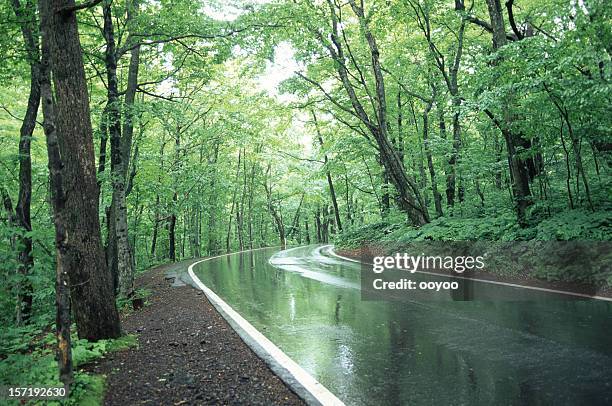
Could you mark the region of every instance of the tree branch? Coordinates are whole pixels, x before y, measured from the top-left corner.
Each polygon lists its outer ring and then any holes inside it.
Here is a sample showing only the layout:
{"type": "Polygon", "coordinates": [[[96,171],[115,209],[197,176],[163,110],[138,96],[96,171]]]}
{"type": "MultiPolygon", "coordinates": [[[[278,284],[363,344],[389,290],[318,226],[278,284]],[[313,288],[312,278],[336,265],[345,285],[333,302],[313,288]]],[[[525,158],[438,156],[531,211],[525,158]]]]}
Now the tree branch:
{"type": "Polygon", "coordinates": [[[509,21],[512,29],[516,36],[518,40],[522,40],[524,38],[524,34],[519,30],[516,24],[514,16],[513,9],[514,0],[508,0],[505,4],[507,9],[509,21]]]}
{"type": "Polygon", "coordinates": [[[70,6],[68,6],[61,8],[56,11],[57,13],[66,14],[72,13],[78,11],[78,10],[87,9],[95,6],[101,2],[103,1],[101,0],[90,0],[83,3],[70,6]]]}
{"type": "Polygon", "coordinates": [[[346,107],[342,105],[335,99],[317,82],[309,78],[298,71],[295,71],[294,73],[309,83],[313,85],[319,89],[329,101],[345,112],[350,114],[358,118],[360,118],[356,113],[346,107]]]}
{"type": "MultiPolygon", "coordinates": [[[[489,23],[474,16],[470,15],[468,15],[467,17],[466,15],[466,20],[474,24],[479,26],[484,29],[489,33],[493,33],[493,29],[489,23]]],[[[514,33],[506,33],[506,38],[510,41],[515,41],[518,39],[514,33]]]]}

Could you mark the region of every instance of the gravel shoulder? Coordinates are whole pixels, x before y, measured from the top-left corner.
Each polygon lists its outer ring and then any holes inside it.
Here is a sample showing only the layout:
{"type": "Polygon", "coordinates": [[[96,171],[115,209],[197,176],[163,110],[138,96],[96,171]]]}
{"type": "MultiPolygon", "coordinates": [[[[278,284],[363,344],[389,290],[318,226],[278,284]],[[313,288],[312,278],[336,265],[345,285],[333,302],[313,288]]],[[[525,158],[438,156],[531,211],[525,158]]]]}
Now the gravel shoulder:
{"type": "Polygon", "coordinates": [[[192,260],[180,263],[158,266],[146,272],[137,279],[136,286],[152,291],[146,306],[123,317],[122,324],[124,332],[138,335],[138,347],[110,354],[87,367],[89,371],[107,375],[104,405],[173,405],[226,404],[265,405],[273,404],[292,405],[304,404],[240,338],[214,308],[203,293],[190,286],[172,286],[172,281],[165,278],[166,272],[185,268],[192,260]]]}

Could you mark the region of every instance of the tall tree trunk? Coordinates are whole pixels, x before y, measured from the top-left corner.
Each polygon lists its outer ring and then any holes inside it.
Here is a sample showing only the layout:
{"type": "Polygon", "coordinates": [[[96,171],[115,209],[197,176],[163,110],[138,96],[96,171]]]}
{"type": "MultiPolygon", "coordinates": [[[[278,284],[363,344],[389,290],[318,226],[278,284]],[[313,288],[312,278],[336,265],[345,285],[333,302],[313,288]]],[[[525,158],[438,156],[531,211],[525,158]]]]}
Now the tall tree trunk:
{"type": "Polygon", "coordinates": [[[239,241],[239,247],[240,251],[244,250],[245,246],[244,241],[244,223],[245,201],[246,196],[247,192],[247,182],[246,151],[243,147],[242,172],[243,182],[240,202],[238,206],[237,215],[237,233],[239,241]]]}
{"type": "MultiPolygon", "coordinates": [[[[326,174],[327,179],[331,198],[335,216],[337,226],[339,231],[341,232],[342,228],[339,210],[335,191],[330,171],[328,165],[328,158],[327,154],[324,154],[324,162],[326,174]]],[[[316,129],[317,135],[321,148],[323,148],[323,141],[322,137],[315,112],[312,109],[311,112],[316,129]]]]}
{"type": "Polygon", "coordinates": [[[162,220],[160,212],[160,196],[159,189],[162,184],[162,173],[164,173],[164,152],[166,144],[165,132],[163,137],[162,135],[162,142],[160,147],[159,158],[160,166],[158,174],[155,205],[154,210],[155,219],[150,254],[152,258],[156,259],[156,249],[159,232],[159,227],[162,220]]]}
{"type": "Polygon", "coordinates": [[[305,193],[302,193],[298,207],[296,211],[293,219],[291,223],[291,228],[289,232],[289,237],[296,236],[298,237],[298,240],[301,239],[300,230],[300,218],[301,210],[305,195],[305,193]]]}
{"type": "MultiPolygon", "coordinates": [[[[450,164],[451,160],[450,159],[444,167],[446,178],[446,188],[445,190],[447,207],[452,207],[454,204],[454,189],[455,169],[454,165],[450,164]],[[451,182],[453,186],[451,188],[451,182]]],[[[443,106],[441,101],[437,99],[436,104],[436,109],[438,117],[439,129],[439,135],[441,139],[446,140],[447,138],[447,132],[446,121],[443,106]]]]}
{"type": "Polygon", "coordinates": [[[398,89],[396,99],[397,107],[396,105],[397,111],[397,136],[395,144],[396,149],[399,155],[400,160],[404,163],[404,150],[403,127],[403,111],[402,107],[403,107],[401,95],[401,91],[402,90],[398,89]]]}
{"type": "Polygon", "coordinates": [[[571,174],[569,153],[565,142],[564,133],[564,122],[563,117],[560,126],[560,136],[562,147],[563,147],[566,166],[566,187],[568,195],[569,205],[569,209],[574,210],[574,202],[572,194],[571,185],[571,174]]]}
{"type": "Polygon", "coordinates": [[[249,249],[253,249],[253,212],[254,194],[256,167],[256,161],[254,158],[251,168],[251,172],[249,188],[248,197],[248,229],[249,245],[249,249]]]}
{"type": "Polygon", "coordinates": [[[178,197],[178,182],[177,173],[180,173],[181,161],[181,132],[182,134],[181,124],[177,125],[174,137],[175,142],[174,149],[174,157],[173,166],[176,172],[173,178],[173,194],[168,224],[169,240],[169,251],[168,255],[169,259],[175,262],[177,258],[176,251],[176,233],[178,197]]]}
{"type": "Polygon", "coordinates": [[[284,225],[281,210],[277,209],[273,202],[272,193],[273,193],[271,184],[268,187],[268,181],[271,169],[271,165],[269,164],[266,172],[266,176],[264,180],[264,187],[266,192],[268,203],[268,210],[273,220],[277,230],[281,247],[286,247],[286,237],[284,225]]]}
{"type": "MultiPolygon", "coordinates": [[[[122,141],[121,145],[122,149],[123,175],[126,179],[129,167],[130,158],[136,113],[134,104],[138,83],[140,56],[140,45],[136,45],[130,51],[130,60],[128,70],[127,85],[124,98],[124,113],[122,141]]],[[[139,0],[132,0],[127,6],[127,25],[132,25],[134,20],[138,14],[139,0]]],[[[129,45],[132,42],[134,27],[129,27],[130,32],[126,41],[129,45]]],[[[134,166],[137,163],[131,162],[134,166]]]]}
{"type": "Polygon", "coordinates": [[[153,232],[151,246],[150,255],[151,257],[155,257],[155,253],[157,241],[159,225],[160,220],[159,215],[159,210],[160,198],[159,194],[156,194],[156,198],[154,212],[155,210],[155,216],[153,232]]]}
{"type": "MultiPolygon", "coordinates": [[[[414,4],[411,1],[410,4],[417,15],[417,21],[428,43],[431,58],[438,69],[444,81],[451,96],[453,110],[452,119],[452,132],[453,138],[452,147],[446,170],[446,187],[447,205],[452,208],[455,204],[456,190],[457,164],[460,158],[461,142],[460,112],[461,98],[459,94],[458,79],[458,74],[461,62],[463,51],[464,34],[467,20],[462,14],[465,8],[461,0],[456,0],[455,5],[455,10],[461,12],[461,23],[456,35],[457,39],[457,45],[454,51],[454,55],[452,63],[448,68],[444,56],[436,45],[432,37],[433,33],[428,9],[414,4]]],[[[439,103],[438,114],[444,114],[439,103]]],[[[445,125],[442,117],[440,123],[445,125]]]]}
{"type": "Polygon", "coordinates": [[[316,242],[321,244],[322,240],[322,227],[320,217],[320,208],[317,204],[317,209],[315,214],[315,218],[316,238],[316,242]]]}
{"type": "MultiPolygon", "coordinates": [[[[510,171],[512,176],[512,190],[516,206],[518,222],[524,228],[527,224],[527,208],[532,204],[531,194],[529,186],[529,176],[527,163],[519,155],[517,148],[526,144],[520,135],[513,129],[512,98],[508,97],[506,101],[506,105],[503,109],[503,121],[496,119],[491,112],[486,112],[487,114],[501,130],[506,142],[507,151],[509,160],[510,171]]],[[[502,8],[499,0],[486,0],[493,33],[493,49],[497,51],[507,44],[507,40],[502,8]]],[[[494,63],[498,63],[501,57],[499,55],[494,63]]]]}
{"type": "Polygon", "coordinates": [[[346,165],[344,165],[345,197],[347,214],[347,218],[350,225],[353,225],[352,202],[349,187],[348,174],[347,170],[346,165]]]}
{"type": "Polygon", "coordinates": [[[443,217],[442,198],[438,190],[437,185],[436,174],[431,151],[429,137],[429,114],[433,105],[435,97],[435,87],[434,90],[434,96],[428,104],[425,107],[422,118],[423,120],[423,127],[422,132],[425,154],[426,154],[427,164],[430,176],[432,192],[437,217],[443,217]]]}
{"type": "Polygon", "coordinates": [[[304,223],[305,225],[305,232],[306,244],[310,244],[311,242],[310,234],[309,229],[309,223],[307,218],[304,223]]]}
{"type": "MultiPolygon", "coordinates": [[[[134,129],[135,115],[134,103],[137,89],[140,57],[140,45],[132,48],[130,52],[130,61],[128,71],[127,87],[125,92],[124,103],[124,110],[125,110],[121,141],[123,178],[125,185],[125,195],[126,199],[131,193],[133,186],[133,181],[137,172],[137,162],[139,151],[138,145],[135,145],[132,160],[130,157],[134,129]]],[[[131,26],[138,13],[139,0],[135,0],[127,5],[127,25],[131,26]]],[[[128,245],[129,255],[132,261],[132,273],[136,271],[135,252],[135,246],[128,241],[128,245]]],[[[128,41],[130,41],[133,33],[133,27],[130,27],[130,34],[128,36],[128,41]]],[[[141,123],[140,130],[141,135],[145,131],[141,123]]],[[[129,238],[129,231],[126,232],[129,238]]]]}
{"type": "Polygon", "coordinates": [[[125,298],[132,297],[134,290],[134,273],[132,255],[129,243],[126,192],[126,180],[127,162],[124,157],[121,134],[121,118],[118,85],[116,51],[112,18],[111,0],[104,0],[103,7],[104,24],[103,29],[106,44],[105,55],[105,61],[107,73],[107,94],[108,126],[111,148],[111,175],[113,191],[110,213],[109,245],[107,249],[107,261],[116,282],[115,289],[119,297],[125,298]]]}
{"type": "MultiPolygon", "coordinates": [[[[228,220],[228,227],[226,237],[226,251],[228,254],[231,250],[231,238],[232,222],[235,210],[237,210],[236,206],[237,204],[236,200],[237,196],[237,186],[234,185],[234,189],[232,197],[232,204],[229,215],[228,220]]],[[[236,185],[237,185],[239,178],[241,166],[242,158],[242,150],[239,150],[237,169],[236,173],[235,180],[236,185]]]]}
{"type": "Polygon", "coordinates": [[[322,209],[321,235],[322,241],[324,243],[328,243],[329,239],[329,225],[330,221],[328,207],[327,205],[324,205],[322,209]]]}
{"type": "Polygon", "coordinates": [[[171,261],[176,262],[176,227],[177,217],[175,212],[174,212],[177,201],[177,192],[174,192],[172,200],[172,211],[169,217],[168,225],[169,241],[169,251],[168,256],[171,261]]]}
{"type": "Polygon", "coordinates": [[[88,94],[73,0],[52,0],[41,2],[41,19],[48,33],[50,59],[53,75],[56,103],[53,107],[53,99],[47,72],[43,82],[45,86],[43,106],[48,113],[55,107],[55,123],[49,121],[45,127],[48,144],[51,177],[54,192],[53,201],[58,252],[58,264],[68,276],[71,292],[71,298],[79,337],[94,341],[106,338],[117,338],[120,334],[120,324],[113,293],[112,276],[107,268],[102,246],[98,212],[99,208],[98,201],[99,191],[96,180],[96,173],[88,94]]]}
{"type": "Polygon", "coordinates": [[[56,340],[57,344],[56,357],[58,364],[60,381],[66,386],[70,386],[73,381],[73,370],[71,346],[71,336],[70,279],[69,270],[66,266],[65,260],[67,248],[67,231],[60,215],[66,198],[63,184],[61,154],[56,129],[56,117],[51,84],[50,55],[50,33],[51,6],[48,1],[39,1],[39,6],[41,18],[41,63],[40,67],[42,108],[44,118],[43,125],[46,141],[50,179],[51,202],[53,207],[54,214],[56,262],[56,279],[55,283],[56,299],[56,340]]]}
{"type": "Polygon", "coordinates": [[[36,124],[36,119],[41,97],[40,82],[40,67],[39,34],[36,25],[36,5],[30,0],[23,7],[18,0],[12,0],[13,9],[19,21],[26,50],[27,59],[30,66],[30,88],[26,112],[20,130],[19,153],[19,187],[17,204],[15,208],[16,225],[22,230],[18,238],[20,249],[18,254],[19,264],[18,271],[22,277],[18,287],[16,320],[18,324],[27,323],[31,315],[32,305],[32,286],[28,276],[34,264],[34,260],[32,252],[32,238],[26,235],[32,230],[30,210],[32,189],[31,141],[36,124]]]}
{"type": "Polygon", "coordinates": [[[208,229],[208,252],[211,256],[217,254],[219,249],[218,245],[216,231],[217,211],[217,194],[215,190],[217,171],[217,165],[219,150],[219,142],[215,142],[214,151],[210,160],[209,161],[209,165],[213,167],[210,171],[211,176],[210,181],[209,204],[208,229]]]}
{"type": "Polygon", "coordinates": [[[387,217],[390,211],[390,195],[389,188],[390,190],[389,180],[389,176],[387,170],[382,162],[383,158],[381,157],[379,161],[382,167],[382,175],[381,173],[382,181],[382,185],[381,208],[381,215],[384,220],[387,217]]]}

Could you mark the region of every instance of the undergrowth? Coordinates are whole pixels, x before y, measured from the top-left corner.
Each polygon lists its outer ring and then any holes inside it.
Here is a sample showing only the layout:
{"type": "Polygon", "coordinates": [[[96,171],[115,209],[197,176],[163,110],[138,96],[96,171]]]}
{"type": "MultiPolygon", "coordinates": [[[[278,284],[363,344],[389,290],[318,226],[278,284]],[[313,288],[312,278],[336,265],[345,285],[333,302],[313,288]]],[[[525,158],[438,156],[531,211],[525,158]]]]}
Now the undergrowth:
{"type": "Polygon", "coordinates": [[[440,217],[419,228],[407,225],[402,217],[392,216],[383,221],[349,230],[337,236],[334,242],[338,250],[349,250],[367,246],[376,246],[387,252],[397,251],[412,243],[416,246],[418,242],[442,242],[442,244],[431,244],[427,249],[434,250],[446,247],[450,249],[450,242],[471,242],[468,246],[479,255],[484,252],[489,254],[492,266],[486,270],[500,274],[516,276],[527,273],[534,277],[551,281],[565,281],[598,286],[612,286],[612,272],[604,265],[612,260],[608,244],[612,237],[612,211],[591,212],[584,210],[570,210],[561,212],[538,222],[534,221],[529,227],[521,228],[516,224],[514,213],[509,211],[493,216],[466,218],[440,217]],[[550,258],[559,258],[564,255],[570,259],[582,254],[583,259],[565,264],[554,263],[550,258]],[[567,245],[551,244],[550,241],[571,241],[575,243],[567,245]],[[494,264],[495,259],[513,259],[504,263],[494,264]],[[562,254],[559,250],[568,251],[562,254]],[[578,263],[585,265],[578,267],[578,263]]]}
{"type": "MultiPolygon", "coordinates": [[[[7,386],[34,386],[38,387],[63,386],[58,377],[57,362],[55,358],[55,337],[49,325],[41,330],[41,326],[30,325],[23,327],[7,328],[0,331],[0,385],[7,386]]],[[[128,335],[112,340],[102,340],[92,343],[73,334],[72,339],[72,351],[74,370],[74,380],[68,400],[54,401],[32,400],[26,404],[33,405],[75,405],[92,406],[101,404],[103,399],[105,376],[88,374],[79,368],[93,360],[103,358],[107,353],[132,347],[137,345],[137,338],[133,335],[128,335]]],[[[7,405],[13,405],[23,404],[19,401],[7,401],[7,405]]]]}

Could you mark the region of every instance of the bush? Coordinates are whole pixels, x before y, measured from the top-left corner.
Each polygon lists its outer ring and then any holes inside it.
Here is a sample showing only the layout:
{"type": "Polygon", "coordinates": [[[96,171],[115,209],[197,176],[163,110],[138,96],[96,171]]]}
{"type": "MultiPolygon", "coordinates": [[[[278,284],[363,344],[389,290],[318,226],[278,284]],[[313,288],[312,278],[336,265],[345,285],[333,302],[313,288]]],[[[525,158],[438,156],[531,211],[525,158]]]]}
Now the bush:
{"type": "MultiPolygon", "coordinates": [[[[55,337],[53,333],[41,334],[35,332],[35,326],[19,328],[9,328],[0,333],[0,341],[2,345],[0,349],[0,385],[13,386],[63,386],[58,377],[58,369],[55,357],[55,337]]],[[[137,345],[137,338],[132,335],[127,335],[114,340],[101,340],[95,343],[72,336],[72,351],[74,370],[74,383],[71,389],[69,400],[61,404],[76,405],[96,405],[101,403],[104,386],[104,377],[90,375],[76,368],[101,357],[110,352],[131,347],[137,345]]],[[[61,403],[56,401],[44,403],[49,405],[61,403]]],[[[20,404],[16,400],[14,404],[20,404]]]]}

